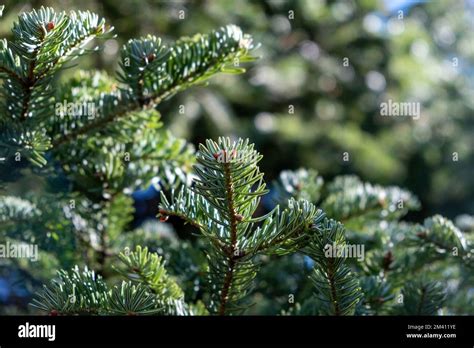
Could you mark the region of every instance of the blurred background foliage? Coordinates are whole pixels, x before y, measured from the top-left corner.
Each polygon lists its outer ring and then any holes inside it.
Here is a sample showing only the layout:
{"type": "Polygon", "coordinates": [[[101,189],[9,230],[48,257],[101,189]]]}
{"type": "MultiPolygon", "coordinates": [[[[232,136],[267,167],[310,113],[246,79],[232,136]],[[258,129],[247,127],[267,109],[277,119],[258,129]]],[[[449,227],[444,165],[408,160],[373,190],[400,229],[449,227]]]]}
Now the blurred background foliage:
{"type": "MultiPolygon", "coordinates": [[[[215,77],[208,88],[193,88],[159,105],[164,124],[175,135],[195,144],[216,136],[249,137],[264,157],[260,167],[269,183],[284,169],[315,168],[327,181],[339,174],[356,174],[366,181],[400,186],[410,190],[420,199],[422,208],[407,218],[420,223],[427,216],[441,214],[458,221],[466,230],[472,229],[474,210],[474,119],[474,1],[339,0],[199,1],[78,0],[56,1],[39,0],[35,1],[4,1],[5,11],[0,26],[0,37],[10,38],[10,28],[20,12],[45,5],[60,10],[87,9],[104,16],[115,28],[116,37],[101,43],[102,50],[78,60],[81,69],[102,70],[114,74],[118,66],[119,49],[128,39],[151,34],[170,40],[233,23],[252,35],[262,45],[257,52],[261,59],[252,65],[245,75],[215,77]],[[397,102],[420,102],[422,115],[416,120],[410,117],[381,117],[380,104],[389,100],[397,102]],[[349,161],[343,161],[344,152],[349,155],[349,161]]],[[[272,261],[271,267],[263,268],[253,301],[258,303],[258,312],[271,314],[288,303],[289,288],[299,298],[306,298],[312,290],[305,280],[311,268],[300,254],[272,261]]],[[[204,262],[189,241],[178,242],[175,236],[160,223],[153,226],[145,224],[139,241],[148,240],[150,249],[165,255],[171,273],[181,277],[189,298],[199,298],[199,278],[204,262]],[[156,230],[163,236],[159,241],[149,235],[156,230]]],[[[38,186],[33,177],[26,177],[9,190],[24,193],[38,186]]],[[[144,198],[149,206],[156,208],[158,202],[153,192],[144,198]]],[[[136,202],[135,206],[153,218],[155,209],[140,208],[143,202],[136,202]]],[[[127,245],[131,240],[118,238],[117,243],[127,245]]]]}

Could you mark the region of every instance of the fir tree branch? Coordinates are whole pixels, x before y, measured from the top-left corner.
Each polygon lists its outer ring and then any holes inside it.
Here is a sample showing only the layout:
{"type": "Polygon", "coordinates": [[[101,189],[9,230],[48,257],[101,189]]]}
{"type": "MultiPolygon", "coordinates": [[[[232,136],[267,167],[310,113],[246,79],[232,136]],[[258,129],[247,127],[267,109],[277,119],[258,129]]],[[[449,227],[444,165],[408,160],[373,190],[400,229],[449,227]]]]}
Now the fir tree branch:
{"type": "Polygon", "coordinates": [[[446,299],[446,292],[444,289],[442,284],[438,282],[429,282],[424,279],[408,281],[402,289],[403,301],[402,306],[396,310],[396,314],[409,315],[434,315],[443,305],[446,299]]]}
{"type": "Polygon", "coordinates": [[[96,105],[100,104],[100,101],[105,102],[109,105],[116,102],[118,106],[113,108],[108,115],[98,118],[94,121],[88,123],[82,127],[74,130],[53,140],[52,144],[55,149],[65,144],[68,144],[82,135],[88,134],[92,134],[103,129],[107,125],[113,121],[121,118],[135,111],[140,109],[137,105],[132,102],[126,93],[117,92],[113,94],[105,94],[99,98],[99,102],[95,102],[96,105]]]}
{"type": "Polygon", "coordinates": [[[37,46],[33,49],[28,67],[28,71],[26,76],[23,81],[23,92],[24,92],[22,108],[20,115],[19,114],[20,121],[24,121],[27,117],[29,110],[29,105],[31,101],[32,93],[35,86],[39,79],[36,78],[34,74],[37,62],[38,53],[44,41],[45,36],[43,31],[40,31],[39,42],[37,46]]]}
{"type": "Polygon", "coordinates": [[[50,8],[42,8],[38,11],[34,10],[27,13],[23,13],[13,27],[13,39],[9,45],[5,39],[0,46],[0,56],[2,60],[0,68],[0,78],[14,77],[10,80],[4,81],[3,100],[2,106],[5,110],[5,116],[0,117],[0,121],[6,124],[2,129],[0,136],[4,154],[8,156],[12,151],[21,152],[34,164],[41,166],[46,163],[44,156],[45,152],[51,147],[51,139],[46,134],[47,125],[45,120],[50,117],[54,98],[53,80],[64,64],[77,56],[75,53],[80,50],[93,38],[102,36],[109,32],[105,27],[104,20],[89,12],[83,12],[57,13],[50,8]],[[9,121],[16,119],[20,121],[15,123],[9,121]]]}
{"type": "Polygon", "coordinates": [[[334,220],[324,219],[323,221],[314,225],[314,234],[309,245],[305,250],[313,259],[316,263],[314,271],[311,278],[317,291],[315,295],[325,305],[321,309],[324,314],[333,315],[350,315],[354,313],[356,305],[360,301],[362,294],[358,280],[345,263],[345,253],[339,255],[338,248],[342,248],[345,244],[344,229],[342,225],[334,220]],[[326,254],[329,248],[332,251],[330,255],[326,254]]]}
{"type": "Polygon", "coordinates": [[[452,252],[455,248],[462,253],[466,250],[467,242],[462,232],[449,220],[439,215],[435,215],[435,216],[425,219],[424,224],[417,229],[415,236],[411,236],[410,242],[411,241],[416,243],[421,241],[425,244],[431,244],[437,247],[444,252],[452,252]]]}
{"type": "Polygon", "coordinates": [[[142,248],[138,245],[133,253],[128,250],[119,254],[119,258],[126,268],[122,269],[118,267],[113,268],[133,283],[146,287],[149,291],[157,296],[157,300],[160,304],[165,314],[182,315],[186,315],[191,314],[189,307],[184,301],[184,293],[175,281],[168,275],[161,257],[154,253],[149,252],[147,248],[142,248]]]}
{"type": "Polygon", "coordinates": [[[340,176],[328,185],[328,194],[322,202],[322,209],[331,217],[351,226],[357,226],[361,223],[361,219],[378,219],[382,218],[396,220],[411,210],[419,209],[419,200],[409,192],[396,187],[383,187],[363,182],[355,176],[340,176]]]}
{"type": "Polygon", "coordinates": [[[82,271],[76,266],[69,272],[62,270],[58,272],[58,278],[52,281],[49,286],[44,285],[42,290],[37,293],[31,304],[33,306],[52,315],[140,315],[159,314],[173,314],[177,315],[190,314],[184,301],[181,289],[168,277],[159,257],[153,254],[149,254],[147,249],[138,249],[129,255],[121,254],[120,258],[125,265],[132,268],[128,271],[119,271],[129,279],[128,283],[124,281],[110,289],[101,276],[85,267],[82,271]],[[141,275],[140,279],[135,278],[136,273],[141,275]]]}
{"type": "Polygon", "coordinates": [[[161,202],[158,216],[162,221],[166,221],[169,216],[175,216],[201,230],[205,229],[204,221],[205,217],[204,216],[198,207],[202,205],[205,202],[201,202],[202,197],[198,195],[183,185],[176,194],[175,188],[171,192],[171,197],[170,201],[162,190],[161,194],[161,202]]]}
{"type": "Polygon", "coordinates": [[[287,254],[298,250],[308,240],[306,235],[315,219],[321,221],[323,214],[308,202],[290,200],[286,209],[281,212],[279,206],[268,214],[260,217],[253,217],[261,198],[267,191],[257,164],[262,157],[246,139],[232,142],[227,138],[219,138],[217,142],[209,140],[199,146],[195,168],[196,178],[191,188],[184,187],[179,190],[178,194],[172,193],[171,202],[163,193],[160,208],[161,218],[171,215],[180,216],[200,229],[202,235],[208,243],[206,254],[208,259],[211,302],[209,306],[210,311],[220,315],[227,314],[244,309],[239,305],[249,291],[258,269],[252,260],[257,254],[287,254]],[[263,221],[262,227],[257,225],[263,221]]]}
{"type": "Polygon", "coordinates": [[[185,38],[181,39],[165,53],[159,40],[151,36],[140,40],[132,40],[124,48],[121,65],[124,72],[119,76],[121,81],[130,85],[130,91],[125,90],[113,98],[119,104],[107,114],[81,128],[77,129],[54,140],[53,146],[58,146],[71,141],[84,134],[89,134],[99,130],[111,122],[125,116],[134,111],[154,108],[164,100],[181,91],[193,85],[201,83],[220,72],[236,73],[245,71],[241,69],[229,69],[229,65],[236,59],[240,62],[249,61],[255,59],[247,53],[253,49],[250,36],[244,35],[238,27],[231,25],[212,32],[206,35],[200,35],[191,39],[185,38]],[[124,58],[130,58],[130,68],[124,64],[124,58]],[[148,90],[145,96],[144,91],[145,84],[148,90]]]}
{"type": "Polygon", "coordinates": [[[229,289],[232,283],[234,274],[235,261],[233,257],[236,251],[237,243],[237,223],[236,212],[234,206],[234,184],[229,163],[223,163],[225,183],[226,187],[228,211],[230,214],[230,247],[227,251],[229,255],[228,262],[228,270],[225,276],[221,293],[219,308],[219,315],[224,315],[226,311],[226,306],[228,298],[229,289]]]}
{"type": "Polygon", "coordinates": [[[324,219],[325,215],[322,210],[316,209],[314,205],[305,200],[297,201],[290,199],[287,203],[287,208],[281,212],[278,205],[268,216],[265,220],[262,226],[258,228],[257,235],[261,233],[268,236],[266,241],[256,247],[257,252],[282,255],[300,250],[308,243],[308,239],[311,235],[311,228],[313,224],[318,224],[324,219]]]}
{"type": "Polygon", "coordinates": [[[167,210],[162,208],[159,212],[159,216],[162,221],[166,221],[168,217],[173,216],[174,216],[193,226],[199,230],[203,229],[205,227],[193,220],[188,216],[183,213],[180,213],[176,211],[167,210]]]}
{"type": "Polygon", "coordinates": [[[6,39],[2,39],[0,42],[0,78],[4,78],[4,75],[8,76],[13,79],[17,81],[20,85],[24,85],[23,77],[21,76],[21,72],[20,67],[16,61],[15,56],[11,48],[10,48],[6,39]]]}

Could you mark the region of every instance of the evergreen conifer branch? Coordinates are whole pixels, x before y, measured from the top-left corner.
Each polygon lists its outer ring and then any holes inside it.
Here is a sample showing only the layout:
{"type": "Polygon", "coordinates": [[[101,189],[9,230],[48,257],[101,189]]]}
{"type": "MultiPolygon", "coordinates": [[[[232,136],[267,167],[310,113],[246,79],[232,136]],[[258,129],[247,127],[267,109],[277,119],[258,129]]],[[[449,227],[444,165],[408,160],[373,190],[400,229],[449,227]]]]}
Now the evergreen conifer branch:
{"type": "Polygon", "coordinates": [[[356,308],[356,315],[378,315],[389,314],[392,309],[392,301],[395,297],[393,289],[390,283],[385,279],[379,275],[372,275],[370,276],[363,276],[359,278],[359,282],[363,296],[362,297],[356,308]]]}
{"type": "MultiPolygon", "coordinates": [[[[76,52],[81,50],[86,44],[94,38],[99,37],[110,31],[105,28],[105,21],[94,14],[80,11],[67,14],[63,12],[57,13],[50,8],[41,8],[40,10],[22,14],[14,25],[12,46],[15,54],[20,61],[20,65],[25,67],[21,82],[23,89],[23,94],[18,98],[13,90],[7,96],[21,101],[19,108],[7,108],[12,119],[18,119],[23,122],[28,118],[37,124],[46,115],[51,111],[51,99],[54,98],[51,82],[53,77],[64,64],[77,56],[76,52]]],[[[16,105],[7,99],[8,106],[16,105]]]]}
{"type": "Polygon", "coordinates": [[[294,171],[283,171],[275,184],[280,202],[290,197],[307,199],[315,204],[320,204],[322,208],[329,217],[342,222],[350,228],[360,228],[368,219],[377,221],[381,219],[397,220],[409,211],[418,209],[420,204],[417,198],[409,192],[396,187],[384,187],[363,182],[357,177],[353,175],[336,177],[333,181],[323,186],[323,179],[313,170],[301,169],[294,171]]]}
{"type": "Polygon", "coordinates": [[[446,290],[440,282],[422,280],[409,281],[404,287],[402,291],[403,299],[403,303],[402,307],[398,309],[397,314],[408,315],[435,315],[438,310],[442,307],[446,299],[446,290]]]}
{"type": "Polygon", "coordinates": [[[21,84],[22,82],[22,75],[21,77],[22,72],[19,60],[17,60],[12,50],[9,46],[8,42],[5,38],[0,41],[0,78],[4,79],[5,78],[10,78],[16,82],[14,83],[21,84]]]}
{"type": "Polygon", "coordinates": [[[423,226],[416,230],[416,233],[412,240],[419,245],[431,245],[437,248],[442,252],[451,252],[456,249],[459,253],[463,253],[467,247],[467,242],[462,232],[449,220],[439,215],[435,215],[435,216],[425,219],[423,226]]]}
{"type": "Polygon", "coordinates": [[[181,315],[188,315],[193,312],[184,301],[184,293],[176,282],[168,275],[161,257],[154,253],[150,253],[147,248],[142,248],[138,245],[134,252],[127,250],[119,255],[121,262],[125,265],[125,269],[114,267],[119,273],[133,283],[144,287],[157,296],[159,302],[162,308],[162,312],[166,314],[181,315]]]}
{"type": "Polygon", "coordinates": [[[146,287],[139,285],[134,285],[130,282],[122,282],[119,287],[117,284],[109,293],[107,314],[112,315],[147,315],[160,314],[162,309],[155,296],[149,292],[146,287]]]}
{"type": "Polygon", "coordinates": [[[169,53],[165,46],[161,42],[160,38],[150,35],[144,38],[129,40],[122,50],[122,55],[120,65],[122,72],[118,76],[121,82],[128,85],[132,93],[136,98],[140,106],[143,107],[149,97],[145,92],[151,91],[153,87],[157,82],[155,75],[158,74],[169,53]]]}
{"type": "Polygon", "coordinates": [[[158,295],[178,299],[183,297],[182,291],[176,283],[168,276],[161,257],[154,253],[150,253],[146,247],[144,248],[137,246],[135,251],[126,250],[119,255],[119,259],[124,264],[125,269],[114,267],[119,273],[133,282],[140,283],[149,287],[152,292],[158,295]]]}
{"type": "Polygon", "coordinates": [[[0,135],[0,145],[3,149],[2,156],[7,157],[18,150],[37,165],[41,166],[45,164],[44,154],[51,146],[51,140],[47,135],[45,129],[45,121],[53,112],[54,97],[53,81],[64,64],[73,59],[83,51],[85,45],[94,38],[103,36],[111,30],[105,28],[104,20],[89,12],[71,11],[68,15],[64,12],[58,13],[51,9],[42,7],[40,10],[23,13],[13,27],[13,40],[9,43],[3,39],[0,48],[0,78],[4,79],[2,93],[4,97],[1,107],[4,111],[0,119],[2,131],[0,135]]]}
{"type": "Polygon", "coordinates": [[[115,267],[116,271],[128,280],[116,285],[109,287],[102,277],[86,267],[82,271],[77,266],[69,272],[62,270],[58,272],[58,278],[53,280],[49,286],[44,285],[42,291],[38,292],[31,305],[52,315],[69,315],[73,314],[102,315],[140,315],[159,314],[188,315],[193,313],[193,309],[184,302],[184,295],[177,283],[172,280],[165,270],[161,257],[153,253],[148,252],[147,248],[138,248],[132,252],[127,250],[118,256],[124,267],[115,267]]]}
{"type": "Polygon", "coordinates": [[[38,292],[36,298],[32,301],[31,305],[52,315],[67,314],[101,314],[106,306],[108,287],[100,275],[97,275],[86,267],[81,271],[77,266],[70,272],[62,270],[58,272],[58,278],[51,281],[50,287],[44,285],[42,291],[38,292]]]}
{"type": "Polygon", "coordinates": [[[182,218],[199,229],[201,234],[207,241],[209,247],[206,251],[209,267],[210,292],[213,299],[209,306],[211,311],[223,315],[244,309],[239,304],[249,291],[258,270],[252,259],[259,254],[283,254],[299,250],[314,219],[321,219],[322,212],[306,201],[290,201],[287,208],[281,212],[279,206],[263,217],[253,217],[262,196],[267,193],[263,179],[263,174],[259,170],[258,163],[262,157],[247,140],[240,139],[234,142],[227,138],[219,138],[217,142],[208,139],[205,145],[201,144],[196,155],[197,161],[195,168],[196,179],[192,188],[183,188],[169,200],[162,193],[162,202],[160,206],[160,215],[163,220],[172,215],[182,218]]]}
{"type": "Polygon", "coordinates": [[[146,108],[154,108],[164,100],[185,89],[197,84],[202,83],[219,72],[230,73],[240,73],[245,71],[239,64],[254,60],[250,53],[254,48],[251,37],[232,24],[204,35],[197,35],[192,38],[182,38],[168,49],[156,37],[152,36],[137,40],[131,40],[123,47],[121,65],[122,71],[119,75],[119,80],[130,87],[113,93],[103,95],[94,103],[101,106],[102,111],[97,119],[54,140],[53,145],[58,146],[71,141],[81,135],[95,132],[113,121],[126,116],[131,112],[146,108]]]}
{"type": "Polygon", "coordinates": [[[203,82],[218,72],[237,73],[245,71],[239,64],[254,59],[249,53],[253,48],[251,37],[243,33],[238,27],[230,25],[206,34],[181,39],[168,47],[162,44],[161,40],[151,35],[142,39],[130,40],[123,48],[119,80],[124,86],[101,94],[87,101],[94,103],[96,114],[93,120],[83,120],[71,128],[64,128],[58,134],[50,127],[58,124],[52,115],[55,101],[54,81],[64,64],[87,51],[85,47],[93,38],[102,38],[114,29],[106,26],[103,19],[87,11],[56,12],[52,9],[44,7],[21,15],[13,26],[13,41],[0,40],[0,78],[4,80],[4,102],[1,107],[6,111],[0,118],[2,129],[0,136],[0,156],[6,158],[19,151],[37,165],[46,165],[45,154],[49,149],[72,142],[83,135],[93,135],[132,113],[156,107],[160,102],[189,87],[203,82]]]}
{"type": "Polygon", "coordinates": [[[267,240],[254,243],[256,246],[255,250],[262,253],[283,255],[295,252],[302,249],[307,245],[309,236],[311,233],[311,224],[318,224],[325,216],[322,210],[318,209],[311,203],[305,200],[297,201],[291,198],[287,203],[288,207],[281,211],[279,205],[265,219],[261,227],[258,227],[255,235],[265,235],[267,240]]]}
{"type": "Polygon", "coordinates": [[[315,268],[311,278],[316,289],[316,296],[324,306],[320,310],[323,314],[330,315],[350,315],[354,314],[356,306],[362,297],[362,292],[358,280],[356,276],[345,263],[345,254],[339,255],[336,248],[343,248],[346,244],[343,225],[333,220],[326,219],[314,225],[315,233],[306,251],[312,257],[315,262],[315,268]],[[327,255],[328,248],[332,250],[331,255],[327,255]]]}
{"type": "Polygon", "coordinates": [[[328,195],[324,201],[322,207],[328,215],[340,221],[347,223],[355,223],[362,218],[371,218],[378,219],[382,217],[395,220],[404,215],[410,210],[418,209],[419,205],[418,199],[409,192],[396,187],[384,187],[364,183],[354,176],[343,176],[335,179],[332,183],[328,185],[328,195]]]}

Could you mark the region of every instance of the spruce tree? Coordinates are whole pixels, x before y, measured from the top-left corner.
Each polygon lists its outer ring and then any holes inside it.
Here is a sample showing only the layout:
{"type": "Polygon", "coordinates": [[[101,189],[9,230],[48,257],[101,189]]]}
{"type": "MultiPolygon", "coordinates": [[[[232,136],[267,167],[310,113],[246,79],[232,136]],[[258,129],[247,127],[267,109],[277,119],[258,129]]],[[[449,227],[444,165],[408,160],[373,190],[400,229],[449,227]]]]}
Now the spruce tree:
{"type": "Polygon", "coordinates": [[[307,280],[312,290],[290,308],[281,308],[280,314],[350,315],[458,313],[456,307],[472,285],[471,243],[452,222],[438,215],[417,224],[401,220],[410,211],[420,207],[414,194],[397,187],[384,187],[364,182],[354,176],[341,176],[326,184],[315,170],[284,171],[273,185],[277,194],[275,207],[265,214],[260,211],[261,201],[269,196],[259,162],[265,160],[250,140],[221,137],[201,144],[197,151],[183,139],[176,138],[163,126],[158,109],[163,101],[190,87],[203,84],[216,73],[243,73],[243,63],[254,61],[252,37],[233,25],[167,43],[152,35],[130,40],[123,46],[116,78],[100,71],[77,71],[67,76],[61,73],[75,59],[94,50],[96,41],[111,36],[113,29],[102,18],[88,11],[57,12],[50,8],[42,8],[20,15],[13,27],[13,39],[0,41],[0,77],[3,81],[0,110],[0,190],[26,178],[35,178],[42,190],[41,196],[33,193],[22,197],[2,195],[0,199],[1,243],[36,245],[40,248],[38,262],[30,262],[17,258],[6,259],[2,274],[21,274],[23,284],[36,292],[30,308],[52,315],[171,315],[244,314],[252,307],[252,295],[264,270],[296,255],[302,255],[313,269],[307,280]],[[153,228],[133,225],[133,192],[151,183],[161,195],[156,225],[165,232],[170,220],[182,220],[197,237],[175,244],[159,237],[153,228]],[[463,280],[448,288],[449,278],[440,278],[440,274],[457,275],[463,280]],[[351,246],[364,246],[362,254],[348,255],[351,246]]]}

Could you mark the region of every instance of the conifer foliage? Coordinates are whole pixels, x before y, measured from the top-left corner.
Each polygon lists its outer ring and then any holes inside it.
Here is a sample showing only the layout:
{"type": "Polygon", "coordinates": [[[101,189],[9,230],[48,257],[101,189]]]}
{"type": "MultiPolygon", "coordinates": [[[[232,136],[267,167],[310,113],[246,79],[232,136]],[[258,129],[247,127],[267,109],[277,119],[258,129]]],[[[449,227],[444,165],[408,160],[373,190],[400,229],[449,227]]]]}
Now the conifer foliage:
{"type": "Polygon", "coordinates": [[[212,296],[211,310],[223,315],[242,308],[237,303],[247,295],[258,269],[253,260],[258,254],[286,254],[299,250],[313,222],[322,212],[306,201],[289,200],[287,209],[280,211],[279,205],[265,216],[258,217],[254,216],[262,197],[266,192],[262,174],[259,170],[258,163],[262,157],[246,139],[232,142],[227,138],[219,138],[218,142],[208,140],[205,145],[201,145],[197,155],[196,178],[191,188],[183,187],[178,194],[173,195],[171,203],[162,194],[161,216],[174,215],[197,227],[209,246],[206,250],[209,267],[209,290],[212,296]]]}
{"type": "Polygon", "coordinates": [[[274,262],[302,255],[312,269],[303,282],[311,287],[310,295],[298,298],[295,305],[281,307],[277,314],[348,315],[457,313],[458,309],[452,304],[467,294],[472,285],[473,266],[470,242],[452,222],[440,216],[429,217],[423,224],[404,222],[402,217],[421,206],[414,194],[397,187],[384,187],[364,182],[354,176],[341,176],[326,184],[315,170],[283,171],[269,193],[259,165],[263,158],[249,139],[221,138],[206,141],[196,149],[164,128],[157,108],[161,102],[190,87],[202,84],[217,73],[243,73],[243,63],[254,61],[252,37],[233,25],[168,43],[152,35],[130,40],[122,47],[117,78],[100,71],[76,71],[65,78],[62,72],[73,60],[96,49],[97,40],[112,36],[113,28],[97,15],[87,11],[57,12],[49,7],[20,14],[12,30],[12,40],[0,40],[0,78],[2,82],[0,101],[0,238],[1,244],[34,245],[39,247],[38,263],[9,257],[1,275],[15,278],[21,273],[24,286],[35,290],[29,309],[52,315],[217,315],[243,314],[251,311],[262,268],[271,267],[274,262]],[[170,243],[152,228],[132,225],[134,209],[133,191],[150,186],[161,194],[155,226],[169,232],[171,221],[180,220],[191,227],[196,235],[177,244],[170,243]],[[30,194],[20,197],[5,194],[7,186],[27,177],[38,178],[41,195],[30,194]],[[447,288],[445,280],[433,275],[458,274],[464,280],[447,288]],[[275,200],[269,212],[262,212],[262,200],[275,200]]]}

